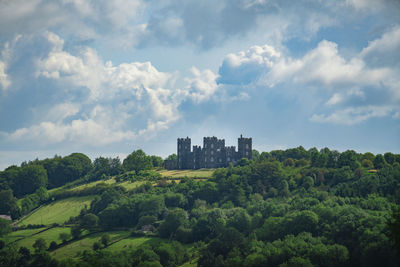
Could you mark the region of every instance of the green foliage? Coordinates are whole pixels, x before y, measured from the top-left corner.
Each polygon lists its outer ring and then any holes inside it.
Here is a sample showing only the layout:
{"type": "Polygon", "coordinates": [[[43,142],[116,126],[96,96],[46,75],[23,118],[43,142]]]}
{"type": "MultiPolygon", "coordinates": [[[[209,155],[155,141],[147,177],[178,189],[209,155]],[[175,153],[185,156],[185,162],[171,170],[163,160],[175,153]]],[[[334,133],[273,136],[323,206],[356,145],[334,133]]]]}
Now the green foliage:
{"type": "Polygon", "coordinates": [[[155,167],[162,167],[164,163],[164,161],[161,157],[153,155],[151,156],[150,157],[152,162],[152,166],[155,167]]]}
{"type": "Polygon", "coordinates": [[[64,245],[71,236],[69,235],[71,234],[65,233],[60,233],[59,235],[59,239],[61,240],[64,245]]]}
{"type": "Polygon", "coordinates": [[[175,210],[170,211],[166,217],[164,222],[160,225],[159,230],[160,236],[165,238],[169,238],[172,237],[180,226],[184,226],[187,222],[187,216],[186,212],[182,209],[178,208],[173,209],[175,210]]]}
{"type": "Polygon", "coordinates": [[[81,227],[87,229],[91,229],[97,226],[99,221],[99,219],[97,215],[90,213],[88,213],[82,216],[84,217],[81,218],[80,225],[81,227]]]}
{"type": "Polygon", "coordinates": [[[385,166],[386,162],[385,158],[380,154],[376,155],[376,156],[373,162],[373,163],[375,167],[375,168],[380,169],[381,169],[385,166]]]}
{"type": "Polygon", "coordinates": [[[133,170],[137,173],[142,170],[148,170],[152,168],[153,166],[152,159],[151,157],[146,155],[141,149],[134,151],[125,158],[123,162],[123,166],[126,171],[133,171],[133,170]]]}
{"type": "Polygon", "coordinates": [[[14,194],[18,197],[35,192],[35,191],[41,187],[46,187],[47,185],[48,179],[46,170],[42,166],[38,165],[27,165],[23,167],[19,173],[12,182],[11,187],[13,190],[14,194]]]}
{"type": "Polygon", "coordinates": [[[0,218],[0,237],[10,232],[11,232],[11,227],[10,223],[11,223],[10,221],[0,218]]]}
{"type": "Polygon", "coordinates": [[[46,241],[42,238],[38,238],[40,239],[37,239],[33,245],[34,250],[35,248],[35,253],[37,253],[45,251],[47,247],[46,245],[46,241]]]}
{"type": "Polygon", "coordinates": [[[93,168],[89,174],[89,179],[93,181],[94,180],[98,180],[104,177],[108,177],[110,176],[117,175],[123,172],[123,168],[121,162],[119,158],[109,158],[99,157],[94,160],[93,164],[93,168]]]}
{"type": "Polygon", "coordinates": [[[109,234],[106,234],[102,235],[101,239],[101,243],[106,247],[107,247],[111,239],[109,234]]]}
{"type": "Polygon", "coordinates": [[[95,251],[100,249],[101,247],[100,243],[98,242],[94,242],[93,245],[93,250],[95,250],[95,251]]]}
{"type": "MultiPolygon", "coordinates": [[[[372,153],[358,154],[351,150],[341,153],[327,148],[307,150],[300,148],[263,152],[254,160],[243,160],[236,165],[218,169],[211,175],[212,170],[205,170],[208,174],[206,181],[187,178],[171,183],[165,182],[162,187],[156,185],[160,175],[180,178],[185,171],[172,171],[136,170],[118,174],[118,181],[125,180],[146,180],[146,184],[129,191],[115,185],[99,184],[86,191],[86,185],[80,185],[85,194],[95,194],[89,209],[78,210],[69,221],[73,238],[68,235],[53,234],[53,239],[45,238],[53,247],[52,255],[56,257],[73,257],[76,265],[89,266],[169,266],[191,265],[198,260],[198,266],[400,266],[400,259],[392,245],[399,243],[397,215],[392,219],[392,210],[396,211],[400,202],[400,172],[399,155],[388,153],[375,157],[372,153]],[[133,229],[117,236],[112,231],[122,227],[133,229]],[[65,244],[58,246],[51,242],[59,238],[65,244]],[[88,233],[95,227],[100,233],[88,233]],[[179,242],[186,243],[184,248],[179,242]]],[[[28,266],[34,263],[50,264],[52,258],[44,251],[32,255],[9,248],[8,243],[20,236],[25,236],[16,246],[31,247],[35,239],[47,236],[54,228],[41,233],[29,232],[35,236],[27,238],[20,230],[4,235],[7,245],[0,252],[1,263],[26,262],[17,266],[28,266]]],[[[0,198],[5,200],[2,204],[5,211],[16,202],[3,177],[9,177],[15,180],[26,166],[44,165],[49,177],[53,166],[56,174],[64,158],[56,157],[47,161],[36,161],[25,164],[21,167],[11,167],[0,174],[1,191],[0,198]]],[[[51,190],[50,198],[43,186],[19,201],[24,211],[45,202],[53,197],[66,196],[71,192],[70,184],[61,189],[51,190]]],[[[82,183],[98,171],[106,176],[110,174],[106,168],[111,159],[97,158],[93,170],[74,184],[82,183]]],[[[57,214],[49,203],[25,219],[44,216],[47,210],[46,222],[57,214]]],[[[195,176],[204,170],[187,170],[188,174],[195,176]]],[[[143,153],[155,165],[160,163],[159,159],[147,156],[143,153]]]]}
{"type": "Polygon", "coordinates": [[[82,230],[79,226],[75,226],[71,228],[71,236],[74,238],[72,239],[77,239],[81,236],[82,232],[82,230]]]}
{"type": "Polygon", "coordinates": [[[9,189],[8,190],[4,190],[0,191],[0,214],[10,214],[13,219],[19,217],[20,213],[20,212],[19,208],[17,204],[17,200],[13,195],[13,191],[9,189]]]}
{"type": "Polygon", "coordinates": [[[56,242],[54,241],[52,241],[49,246],[49,250],[55,250],[58,246],[56,242]]]}

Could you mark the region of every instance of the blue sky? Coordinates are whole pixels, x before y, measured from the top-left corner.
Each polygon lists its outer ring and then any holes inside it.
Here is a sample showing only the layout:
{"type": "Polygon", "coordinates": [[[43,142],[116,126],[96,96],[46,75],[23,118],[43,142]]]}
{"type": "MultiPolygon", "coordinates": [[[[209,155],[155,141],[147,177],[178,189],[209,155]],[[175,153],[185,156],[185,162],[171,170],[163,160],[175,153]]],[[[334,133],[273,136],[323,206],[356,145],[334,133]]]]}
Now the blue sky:
{"type": "Polygon", "coordinates": [[[0,2],[0,169],[28,160],[82,152],[93,158],[100,156],[118,156],[122,159],[135,149],[142,148],[148,153],[164,157],[176,151],[176,138],[190,136],[193,144],[201,144],[203,135],[225,138],[228,145],[235,145],[240,134],[253,137],[253,147],[261,151],[301,146],[365,152],[382,153],[388,151],[400,153],[400,15],[400,1],[388,0],[289,1],[259,0],[207,1],[175,0],[90,1],[80,0],[6,0],[0,2]]]}

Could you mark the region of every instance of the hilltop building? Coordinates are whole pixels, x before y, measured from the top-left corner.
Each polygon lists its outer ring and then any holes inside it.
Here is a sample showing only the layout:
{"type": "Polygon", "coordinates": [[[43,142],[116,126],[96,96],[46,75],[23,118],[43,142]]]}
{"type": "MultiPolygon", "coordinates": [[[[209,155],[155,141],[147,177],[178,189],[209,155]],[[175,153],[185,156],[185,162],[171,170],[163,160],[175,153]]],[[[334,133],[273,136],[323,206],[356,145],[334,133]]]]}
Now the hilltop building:
{"type": "Polygon", "coordinates": [[[243,158],[251,159],[252,155],[252,138],[245,138],[241,135],[238,139],[238,152],[235,146],[225,146],[225,140],[214,137],[203,137],[203,147],[195,145],[191,149],[191,140],[189,137],[177,139],[177,145],[178,169],[188,169],[211,168],[227,167],[231,162],[233,163],[243,158]]]}

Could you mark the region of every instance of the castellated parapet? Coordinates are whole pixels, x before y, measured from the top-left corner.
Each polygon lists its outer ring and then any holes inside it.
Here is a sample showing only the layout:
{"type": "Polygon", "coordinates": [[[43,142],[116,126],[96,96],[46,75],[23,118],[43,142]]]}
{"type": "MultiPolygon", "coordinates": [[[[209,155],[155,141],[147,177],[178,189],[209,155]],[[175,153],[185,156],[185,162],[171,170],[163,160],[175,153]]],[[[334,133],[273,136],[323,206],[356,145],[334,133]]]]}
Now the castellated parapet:
{"type": "Polygon", "coordinates": [[[241,135],[238,139],[238,152],[235,146],[231,146],[225,147],[225,139],[219,139],[216,137],[203,137],[203,148],[200,146],[194,145],[191,151],[191,140],[189,137],[177,139],[177,143],[178,169],[188,169],[211,168],[227,167],[229,163],[233,163],[243,158],[251,159],[252,155],[252,138],[245,138],[241,135]]]}

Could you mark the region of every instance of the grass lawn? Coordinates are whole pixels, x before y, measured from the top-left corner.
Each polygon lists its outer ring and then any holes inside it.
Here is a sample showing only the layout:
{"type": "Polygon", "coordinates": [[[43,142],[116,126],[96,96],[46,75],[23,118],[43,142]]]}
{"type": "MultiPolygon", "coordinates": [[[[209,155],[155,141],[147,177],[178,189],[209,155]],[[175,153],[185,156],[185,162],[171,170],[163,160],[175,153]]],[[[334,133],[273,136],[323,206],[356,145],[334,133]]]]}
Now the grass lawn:
{"type": "Polygon", "coordinates": [[[185,177],[192,178],[211,178],[213,173],[216,169],[200,169],[196,170],[162,170],[158,172],[164,177],[171,178],[181,178],[185,177]]]}
{"type": "Polygon", "coordinates": [[[51,255],[57,259],[75,258],[80,256],[78,254],[82,253],[85,250],[92,250],[94,241],[100,242],[101,236],[105,234],[109,234],[112,241],[129,235],[129,231],[115,231],[111,232],[103,232],[89,235],[81,239],[59,248],[52,252],[51,251],[51,255]]]}
{"type": "Polygon", "coordinates": [[[16,241],[17,248],[18,247],[24,246],[31,250],[32,253],[34,250],[32,246],[37,239],[39,238],[43,238],[46,242],[47,246],[53,241],[57,242],[58,244],[62,241],[59,240],[59,234],[62,233],[70,233],[70,228],[66,227],[57,227],[46,230],[40,233],[36,233],[44,229],[36,229],[22,230],[11,233],[16,236],[18,235],[25,236],[23,239],[16,241]]]}
{"type": "Polygon", "coordinates": [[[61,224],[68,220],[72,216],[78,216],[81,210],[86,204],[89,208],[91,202],[94,198],[94,196],[85,196],[83,197],[74,197],[60,200],[39,208],[39,209],[23,220],[17,224],[19,225],[38,224],[50,225],[53,223],[57,223],[61,224]]]}
{"type": "Polygon", "coordinates": [[[102,183],[109,184],[114,184],[116,182],[114,178],[109,178],[111,179],[104,180],[100,180],[92,182],[85,184],[80,185],[76,187],[74,187],[68,190],[74,191],[77,191],[88,188],[93,187],[94,187],[98,184],[102,183]]]}
{"type": "Polygon", "coordinates": [[[127,191],[131,190],[147,182],[148,181],[138,181],[132,182],[128,181],[124,181],[124,182],[116,184],[117,185],[124,187],[127,191]]]}
{"type": "Polygon", "coordinates": [[[117,251],[129,248],[134,248],[138,247],[143,244],[146,243],[160,242],[162,239],[154,237],[130,237],[123,239],[105,248],[105,250],[113,251],[117,251]]]}
{"type": "Polygon", "coordinates": [[[29,229],[14,231],[8,234],[2,238],[7,242],[5,243],[13,242],[20,239],[26,238],[37,233],[38,232],[45,229],[46,228],[40,228],[36,229],[29,229]]]}

